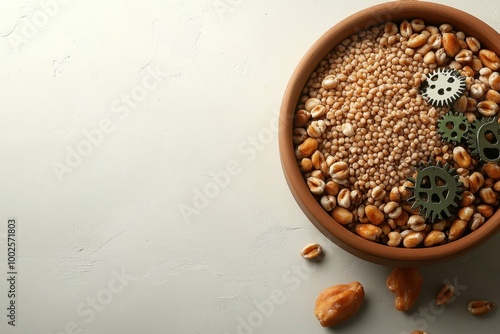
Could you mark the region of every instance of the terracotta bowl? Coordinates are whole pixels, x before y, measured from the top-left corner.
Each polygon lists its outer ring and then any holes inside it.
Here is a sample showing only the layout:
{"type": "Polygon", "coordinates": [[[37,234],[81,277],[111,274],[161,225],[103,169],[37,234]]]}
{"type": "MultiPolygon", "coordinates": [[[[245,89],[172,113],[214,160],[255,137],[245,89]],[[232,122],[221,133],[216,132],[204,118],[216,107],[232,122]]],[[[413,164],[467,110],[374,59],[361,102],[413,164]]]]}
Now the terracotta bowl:
{"type": "Polygon", "coordinates": [[[461,30],[468,36],[474,36],[480,41],[483,47],[500,54],[500,34],[477,18],[454,8],[434,3],[415,1],[396,1],[367,8],[345,19],[331,28],[314,43],[301,60],[294,72],[285,91],[280,112],[279,137],[279,147],[282,166],[286,180],[293,195],[300,207],[313,224],[328,238],[343,249],[358,257],[371,262],[389,266],[419,266],[449,260],[465,253],[484,242],[500,229],[500,211],[498,211],[477,230],[453,242],[433,247],[409,249],[391,247],[363,239],[334,221],[311,194],[304,180],[295,157],[292,139],[293,115],[302,90],[310,75],[322,59],[337,45],[352,34],[369,27],[388,21],[399,22],[405,19],[421,18],[428,24],[438,25],[449,22],[456,30],[461,30]]]}

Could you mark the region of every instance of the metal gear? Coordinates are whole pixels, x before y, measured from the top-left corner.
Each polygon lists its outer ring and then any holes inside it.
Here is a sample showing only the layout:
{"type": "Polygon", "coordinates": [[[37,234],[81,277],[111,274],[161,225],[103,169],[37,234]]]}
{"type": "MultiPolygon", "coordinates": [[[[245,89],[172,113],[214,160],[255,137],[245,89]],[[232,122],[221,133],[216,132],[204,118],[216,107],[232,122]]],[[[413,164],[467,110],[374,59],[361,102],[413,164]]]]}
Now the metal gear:
{"type": "Polygon", "coordinates": [[[500,162],[500,123],[498,123],[498,117],[486,117],[488,118],[476,119],[472,124],[470,132],[468,136],[467,142],[472,153],[478,155],[480,159],[486,162],[500,162]]]}
{"type": "Polygon", "coordinates": [[[420,89],[421,94],[428,103],[435,107],[451,106],[463,93],[466,87],[466,80],[464,76],[461,76],[459,72],[450,68],[440,68],[428,75],[428,78],[421,84],[420,89]]]}
{"type": "Polygon", "coordinates": [[[406,187],[414,193],[407,201],[413,204],[411,209],[420,208],[419,214],[427,220],[431,222],[441,219],[445,219],[451,217],[451,210],[457,207],[460,200],[463,189],[463,185],[458,179],[459,177],[455,170],[447,163],[443,165],[438,161],[435,165],[431,161],[427,165],[422,163],[417,169],[417,174],[416,179],[409,177],[407,178],[415,185],[412,187],[406,187]]]}
{"type": "Polygon", "coordinates": [[[438,131],[439,133],[445,141],[456,144],[462,141],[467,139],[467,135],[471,127],[471,124],[463,114],[454,114],[454,112],[450,110],[449,112],[441,116],[441,117],[438,121],[438,131]]]}

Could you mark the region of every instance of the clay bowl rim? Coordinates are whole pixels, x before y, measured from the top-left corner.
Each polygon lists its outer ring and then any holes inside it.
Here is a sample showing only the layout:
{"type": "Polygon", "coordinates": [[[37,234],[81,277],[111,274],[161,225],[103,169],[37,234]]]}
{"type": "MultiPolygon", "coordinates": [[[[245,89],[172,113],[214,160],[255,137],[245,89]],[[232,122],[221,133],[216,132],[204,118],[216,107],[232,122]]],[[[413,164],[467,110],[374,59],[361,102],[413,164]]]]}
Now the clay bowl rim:
{"type": "Polygon", "coordinates": [[[292,75],[286,88],[281,105],[278,132],[280,158],[285,178],[294,198],[309,219],[325,236],[343,249],[358,257],[371,262],[391,266],[406,266],[427,265],[452,259],[478,246],[494,235],[500,228],[500,209],[477,230],[453,242],[433,247],[412,249],[392,247],[363,239],[334,221],[320,205],[309,191],[296,162],[292,140],[293,118],[295,107],[308,78],[320,61],[340,42],[351,35],[371,26],[387,21],[399,22],[405,19],[423,18],[426,24],[438,25],[444,23],[451,23],[456,30],[461,30],[468,36],[475,36],[481,43],[483,48],[487,48],[500,54],[500,34],[477,17],[452,7],[435,3],[419,1],[397,1],[384,3],[366,8],[344,19],[329,29],[313,44],[300,61],[292,75]]]}

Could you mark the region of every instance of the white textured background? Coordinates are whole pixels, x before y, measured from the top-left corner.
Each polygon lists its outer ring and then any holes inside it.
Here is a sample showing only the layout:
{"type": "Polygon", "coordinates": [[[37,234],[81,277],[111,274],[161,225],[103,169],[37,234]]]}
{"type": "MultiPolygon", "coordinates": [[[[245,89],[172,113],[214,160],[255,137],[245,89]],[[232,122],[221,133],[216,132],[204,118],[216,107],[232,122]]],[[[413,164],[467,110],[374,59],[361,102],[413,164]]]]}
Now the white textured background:
{"type": "MultiPolygon", "coordinates": [[[[192,334],[311,333],[337,332],[322,328],[312,313],[318,292],[331,285],[359,280],[366,288],[366,301],[360,313],[337,331],[344,333],[407,333],[418,327],[432,333],[498,333],[500,322],[498,310],[484,317],[472,317],[465,308],[470,298],[486,298],[500,303],[499,234],[474,252],[452,262],[423,268],[424,291],[412,312],[400,313],[393,306],[393,297],[384,286],[389,269],[361,261],[330,243],[313,227],[295,203],[282,176],[277,147],[276,118],[286,84],[297,63],[312,43],[332,25],[360,9],[382,2],[377,0],[350,1],[150,0],[136,1],[0,0],[0,333],[100,333],[188,333],[192,334]],[[16,327],[7,326],[6,223],[9,216],[18,218],[18,310],[16,327]],[[436,291],[446,280],[459,285],[459,296],[443,310],[432,307],[436,291]],[[298,253],[309,241],[323,244],[326,254],[322,263],[306,263],[298,253]],[[78,160],[68,152],[79,149],[88,154],[78,160]],[[87,135],[93,134],[95,144],[88,146],[87,135]],[[201,199],[199,192],[208,192],[212,198],[201,199]],[[194,208],[183,217],[181,209],[194,208]]],[[[495,0],[449,0],[438,2],[472,13],[500,31],[500,10],[495,0]]]]}

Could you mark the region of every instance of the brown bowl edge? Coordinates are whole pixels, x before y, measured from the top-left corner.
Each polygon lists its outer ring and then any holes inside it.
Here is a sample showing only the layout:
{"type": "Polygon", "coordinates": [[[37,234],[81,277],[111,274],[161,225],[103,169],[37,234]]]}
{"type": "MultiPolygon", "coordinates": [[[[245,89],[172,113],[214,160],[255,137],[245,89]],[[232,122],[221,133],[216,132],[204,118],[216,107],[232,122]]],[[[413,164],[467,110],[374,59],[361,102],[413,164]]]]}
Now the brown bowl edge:
{"type": "Polygon", "coordinates": [[[398,21],[415,18],[425,18],[426,24],[435,24],[448,23],[461,28],[466,35],[475,37],[486,47],[500,54],[500,35],[491,27],[472,15],[451,7],[439,4],[419,1],[385,3],[367,8],[348,17],[332,27],[317,40],[304,56],[293,73],[285,92],[280,110],[279,133],[279,148],[282,167],[285,177],[293,196],[310,221],[328,238],[344,250],[365,260],[387,266],[418,266],[432,264],[452,259],[478,246],[500,230],[500,211],[496,212],[481,228],[451,243],[434,247],[413,249],[394,248],[363,239],[332,220],[309,191],[303,179],[295,158],[292,137],[292,122],[296,104],[310,75],[322,59],[340,42],[356,32],[385,21],[398,21]],[[354,22],[363,22],[361,30],[354,22]],[[463,22],[468,22],[468,27],[462,27],[463,22]],[[413,13],[409,17],[408,12],[413,13]]]}

